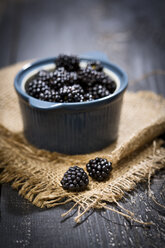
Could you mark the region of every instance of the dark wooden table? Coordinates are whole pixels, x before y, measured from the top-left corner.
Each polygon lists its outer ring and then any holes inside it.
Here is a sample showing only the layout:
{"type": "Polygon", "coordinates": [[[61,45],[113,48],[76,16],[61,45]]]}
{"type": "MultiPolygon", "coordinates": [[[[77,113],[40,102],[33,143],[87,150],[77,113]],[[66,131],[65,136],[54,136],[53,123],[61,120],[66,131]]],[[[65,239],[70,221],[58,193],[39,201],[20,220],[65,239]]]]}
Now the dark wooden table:
{"type": "MultiPolygon", "coordinates": [[[[65,1],[46,0],[0,0],[0,68],[16,62],[28,59],[52,56],[62,53],[80,54],[92,50],[99,50],[107,54],[111,61],[121,66],[128,74],[130,83],[129,90],[151,90],[165,96],[165,76],[155,74],[137,83],[131,83],[143,75],[157,69],[165,69],[165,1],[155,0],[142,1],[138,0],[89,0],[65,1]]],[[[143,247],[147,248],[158,247],[165,247],[165,210],[154,203],[148,196],[147,183],[139,184],[132,193],[126,194],[126,199],[120,203],[145,221],[152,221],[156,224],[148,228],[129,221],[118,214],[107,211],[95,211],[79,225],[74,224],[73,218],[62,219],[61,215],[69,206],[60,207],[47,210],[42,210],[23,199],[8,185],[2,185],[0,200],[0,248],[49,247],[69,247],[73,248],[82,247],[143,247]]],[[[151,182],[151,188],[154,192],[156,198],[160,203],[165,205],[165,169],[155,175],[151,182]]]]}

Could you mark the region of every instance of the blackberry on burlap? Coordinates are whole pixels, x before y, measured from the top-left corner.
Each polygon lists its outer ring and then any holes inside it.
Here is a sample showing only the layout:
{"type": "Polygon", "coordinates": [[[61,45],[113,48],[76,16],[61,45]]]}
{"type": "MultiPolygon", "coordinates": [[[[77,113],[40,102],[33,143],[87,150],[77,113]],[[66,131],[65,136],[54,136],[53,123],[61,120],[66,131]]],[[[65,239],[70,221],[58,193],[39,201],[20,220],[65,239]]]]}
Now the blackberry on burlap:
{"type": "Polygon", "coordinates": [[[71,191],[79,191],[84,190],[87,186],[89,182],[88,176],[86,172],[81,168],[77,166],[73,166],[75,167],[70,167],[65,173],[61,181],[61,182],[63,189],[71,191]]]}
{"type": "Polygon", "coordinates": [[[90,176],[95,179],[95,180],[100,181],[106,180],[109,176],[112,169],[112,163],[107,160],[108,159],[100,158],[96,157],[95,159],[91,159],[86,165],[87,170],[89,174],[89,176],[90,176]]]}

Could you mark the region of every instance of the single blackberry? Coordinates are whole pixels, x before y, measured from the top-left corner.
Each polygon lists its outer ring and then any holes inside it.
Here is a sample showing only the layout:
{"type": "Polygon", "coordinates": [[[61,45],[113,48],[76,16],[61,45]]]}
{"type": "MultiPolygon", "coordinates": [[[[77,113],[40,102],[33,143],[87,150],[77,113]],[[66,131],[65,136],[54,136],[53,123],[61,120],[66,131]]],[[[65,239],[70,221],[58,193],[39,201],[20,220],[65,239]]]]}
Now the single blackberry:
{"type": "Polygon", "coordinates": [[[107,161],[107,159],[100,158],[96,157],[95,159],[90,160],[86,166],[87,170],[89,174],[89,176],[90,176],[98,181],[102,181],[107,179],[109,177],[110,173],[110,172],[112,169],[112,163],[107,161]]]}
{"type": "Polygon", "coordinates": [[[81,69],[78,74],[78,79],[80,83],[84,88],[91,87],[96,81],[96,77],[98,72],[97,71],[92,69],[92,67],[88,67],[88,66],[86,67],[81,69]]]}
{"type": "Polygon", "coordinates": [[[101,84],[95,84],[93,87],[89,88],[89,92],[92,96],[93,99],[97,99],[110,95],[109,89],[108,91],[107,88],[101,84]]]}
{"type": "Polygon", "coordinates": [[[108,79],[106,83],[106,87],[109,91],[111,95],[116,89],[116,84],[113,80],[109,79],[109,81],[108,79]]]}
{"type": "Polygon", "coordinates": [[[47,99],[47,95],[49,95],[50,91],[50,88],[44,81],[40,80],[34,79],[29,81],[28,81],[25,86],[25,88],[28,94],[33,97],[36,98],[43,100],[45,100],[45,96],[44,98],[45,94],[47,99]]]}
{"type": "MultiPolygon", "coordinates": [[[[116,83],[113,81],[112,81],[110,77],[102,71],[97,71],[94,69],[89,65],[87,65],[87,66],[79,71],[78,76],[78,81],[87,93],[93,94],[92,93],[90,90],[90,88],[94,87],[96,85],[102,85],[104,87],[102,88],[104,92],[103,91],[102,95],[100,89],[97,97],[94,97],[94,99],[98,99],[98,98],[106,96],[113,93],[115,91],[116,87],[116,83]],[[109,94],[108,92],[109,90],[109,94]]],[[[96,88],[94,88],[94,95],[96,92],[96,88]]],[[[99,90],[99,87],[97,86],[98,88],[99,90]]]]}
{"type": "Polygon", "coordinates": [[[84,190],[87,186],[89,182],[88,176],[86,172],[81,168],[77,166],[73,166],[75,167],[70,167],[65,173],[61,181],[61,182],[63,189],[71,191],[79,191],[84,190]]]}
{"type": "Polygon", "coordinates": [[[52,89],[57,90],[70,82],[69,81],[70,76],[68,72],[63,68],[65,67],[61,67],[59,68],[53,72],[50,72],[49,75],[49,85],[52,89]]]}
{"type": "Polygon", "coordinates": [[[37,73],[36,78],[39,80],[45,81],[45,80],[49,79],[49,72],[45,70],[41,70],[37,73]]]}
{"type": "Polygon", "coordinates": [[[74,56],[70,56],[61,54],[62,55],[59,55],[56,59],[55,64],[56,62],[56,68],[63,67],[69,72],[78,71],[80,69],[79,65],[79,61],[78,57],[74,56]]]}
{"type": "Polygon", "coordinates": [[[82,102],[84,99],[84,95],[83,97],[84,92],[81,86],[77,84],[71,86],[67,86],[65,85],[64,87],[60,88],[59,93],[60,96],[63,102],[82,102]]]}
{"type": "Polygon", "coordinates": [[[49,84],[51,88],[58,90],[59,88],[64,86],[65,85],[71,86],[72,85],[77,83],[78,81],[78,77],[76,72],[68,72],[63,68],[65,67],[61,67],[57,69],[53,72],[50,72],[49,77],[49,84]]]}
{"type": "Polygon", "coordinates": [[[96,76],[96,83],[101,84],[107,88],[108,91],[109,89],[109,94],[111,94],[115,91],[116,87],[116,83],[106,74],[103,72],[98,72],[96,76]]]}
{"type": "Polygon", "coordinates": [[[87,68],[93,68],[91,69],[95,70],[99,72],[102,72],[103,71],[103,67],[99,61],[91,61],[91,62],[87,64],[87,68]]]}

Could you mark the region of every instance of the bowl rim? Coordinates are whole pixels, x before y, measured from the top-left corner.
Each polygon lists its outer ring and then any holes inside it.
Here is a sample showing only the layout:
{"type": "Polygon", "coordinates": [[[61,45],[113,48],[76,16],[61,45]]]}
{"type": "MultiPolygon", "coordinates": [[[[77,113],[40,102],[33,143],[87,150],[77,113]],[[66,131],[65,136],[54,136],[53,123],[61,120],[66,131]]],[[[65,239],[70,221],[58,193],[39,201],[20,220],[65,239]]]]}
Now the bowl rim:
{"type": "Polygon", "coordinates": [[[14,81],[14,86],[17,93],[21,98],[23,100],[32,107],[35,108],[46,110],[47,109],[81,109],[94,107],[104,105],[115,100],[117,98],[122,94],[123,94],[126,89],[128,85],[128,78],[126,73],[117,65],[107,61],[105,61],[101,59],[95,59],[88,57],[81,57],[80,55],[80,61],[90,61],[97,60],[101,62],[103,66],[111,71],[116,74],[120,81],[120,85],[118,89],[114,91],[114,93],[108,96],[91,101],[82,102],[66,103],[49,102],[40,100],[32,97],[27,94],[21,87],[23,80],[26,75],[33,70],[45,65],[54,63],[55,62],[57,57],[52,57],[44,59],[41,59],[31,63],[25,64],[22,68],[16,75],[14,81]]]}

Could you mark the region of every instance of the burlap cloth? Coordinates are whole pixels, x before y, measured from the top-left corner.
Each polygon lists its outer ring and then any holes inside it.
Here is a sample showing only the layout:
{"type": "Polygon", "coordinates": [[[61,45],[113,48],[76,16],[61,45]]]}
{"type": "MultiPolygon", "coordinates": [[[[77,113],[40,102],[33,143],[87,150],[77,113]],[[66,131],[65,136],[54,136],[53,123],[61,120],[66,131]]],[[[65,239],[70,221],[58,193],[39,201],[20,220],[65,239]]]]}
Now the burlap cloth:
{"type": "Polygon", "coordinates": [[[122,207],[117,201],[123,197],[125,192],[134,189],[137,183],[147,178],[157,170],[165,167],[165,150],[162,144],[164,142],[156,137],[165,132],[165,101],[162,97],[150,92],[143,92],[133,93],[129,92],[125,93],[120,123],[118,140],[113,144],[101,151],[92,154],[71,156],[59,154],[37,149],[28,144],[24,138],[22,132],[22,122],[16,94],[13,85],[14,76],[23,65],[25,63],[20,63],[0,70],[0,133],[1,137],[0,148],[0,158],[1,162],[0,167],[1,171],[0,178],[0,183],[11,183],[12,187],[18,190],[19,194],[27,199],[35,205],[42,208],[46,207],[48,208],[67,203],[73,201],[73,207],[65,214],[68,214],[74,207],[78,206],[78,214],[75,220],[79,221],[82,215],[92,208],[105,208],[112,209],[105,204],[107,203],[114,202],[121,207],[121,211],[113,210],[127,217],[136,220],[131,213],[122,207]],[[76,193],[71,193],[62,189],[60,181],[65,171],[72,165],[77,165],[85,169],[85,165],[89,159],[97,156],[104,157],[113,162],[113,168],[111,176],[108,181],[99,183],[91,179],[88,188],[84,192],[76,193]]]}

